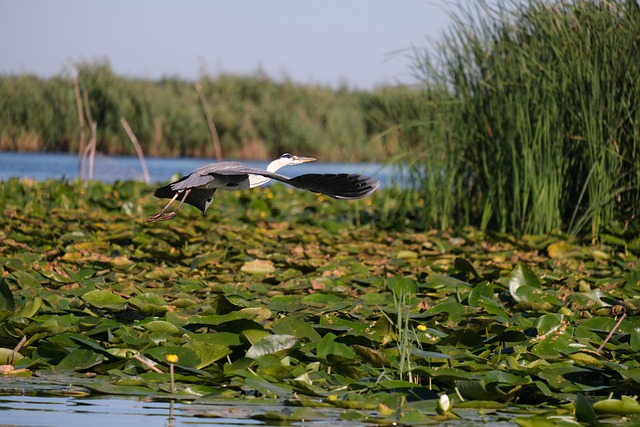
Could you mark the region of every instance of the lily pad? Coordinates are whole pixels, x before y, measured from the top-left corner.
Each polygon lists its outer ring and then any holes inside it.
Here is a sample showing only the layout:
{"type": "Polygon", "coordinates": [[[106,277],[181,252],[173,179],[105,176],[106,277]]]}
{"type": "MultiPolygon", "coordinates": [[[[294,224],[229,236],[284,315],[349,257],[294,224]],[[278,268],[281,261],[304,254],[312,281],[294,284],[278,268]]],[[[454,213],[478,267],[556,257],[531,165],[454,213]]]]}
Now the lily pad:
{"type": "Polygon", "coordinates": [[[255,260],[244,263],[240,270],[246,273],[257,275],[263,275],[272,273],[276,270],[274,265],[272,261],[266,260],[255,260]]]}
{"type": "Polygon", "coordinates": [[[109,290],[94,290],[86,293],[82,296],[82,299],[93,306],[99,308],[123,308],[126,301],[125,299],[109,290]]]}

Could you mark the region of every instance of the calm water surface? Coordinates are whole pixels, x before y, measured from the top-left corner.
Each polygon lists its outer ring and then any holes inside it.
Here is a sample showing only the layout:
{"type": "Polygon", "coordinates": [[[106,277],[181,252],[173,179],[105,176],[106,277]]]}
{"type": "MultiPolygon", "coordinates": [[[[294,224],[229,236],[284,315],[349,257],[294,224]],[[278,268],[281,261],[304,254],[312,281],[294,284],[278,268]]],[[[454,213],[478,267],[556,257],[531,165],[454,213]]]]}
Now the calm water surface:
{"type": "Polygon", "coordinates": [[[61,427],[105,427],[150,426],[182,427],[189,426],[265,427],[288,426],[322,427],[337,426],[354,427],[372,424],[339,421],[340,411],[328,409],[325,419],[286,423],[279,422],[273,423],[256,419],[268,412],[282,414],[291,413],[295,408],[285,407],[277,402],[271,404],[258,401],[254,404],[239,402],[198,402],[188,401],[176,402],[169,400],[156,400],[132,397],[111,396],[97,397],[71,397],[27,396],[22,395],[6,396],[0,395],[0,426],[61,427]]]}
{"type": "MultiPolygon", "coordinates": [[[[77,156],[72,154],[52,153],[24,153],[0,152],[0,182],[12,177],[27,178],[36,180],[57,179],[75,180],[80,176],[79,171],[80,163],[77,156]]],[[[388,185],[392,181],[393,169],[387,166],[371,163],[339,163],[314,162],[283,168],[280,172],[287,176],[293,176],[305,173],[356,173],[363,174],[376,178],[384,185],[388,185]]],[[[95,157],[93,179],[98,181],[111,182],[126,180],[144,180],[142,169],[137,157],[124,156],[107,156],[99,155],[95,157]]],[[[191,158],[155,158],[151,157],[145,159],[151,182],[155,183],[168,181],[175,175],[184,175],[204,164],[212,162],[213,160],[191,158]]],[[[268,162],[242,162],[249,166],[262,168],[266,168],[268,162]]]]}

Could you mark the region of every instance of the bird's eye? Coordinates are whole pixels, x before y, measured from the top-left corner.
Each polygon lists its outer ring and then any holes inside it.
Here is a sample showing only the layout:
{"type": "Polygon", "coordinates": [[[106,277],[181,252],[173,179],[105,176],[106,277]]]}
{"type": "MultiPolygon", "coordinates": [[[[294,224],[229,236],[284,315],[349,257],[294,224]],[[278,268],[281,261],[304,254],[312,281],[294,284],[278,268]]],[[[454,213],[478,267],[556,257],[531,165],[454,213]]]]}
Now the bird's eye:
{"type": "Polygon", "coordinates": [[[281,158],[292,158],[293,156],[293,155],[289,153],[285,153],[281,155],[281,158]]]}

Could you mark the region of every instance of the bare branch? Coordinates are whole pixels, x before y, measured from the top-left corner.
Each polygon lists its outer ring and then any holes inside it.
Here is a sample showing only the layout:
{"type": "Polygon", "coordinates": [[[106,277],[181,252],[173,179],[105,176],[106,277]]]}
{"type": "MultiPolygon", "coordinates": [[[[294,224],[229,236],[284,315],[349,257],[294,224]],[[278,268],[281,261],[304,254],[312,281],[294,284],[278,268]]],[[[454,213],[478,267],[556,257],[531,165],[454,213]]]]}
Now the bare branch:
{"type": "Polygon", "coordinates": [[[83,93],[85,112],[86,117],[89,123],[91,123],[90,129],[91,131],[91,137],[89,143],[85,147],[82,155],[80,171],[80,178],[84,179],[85,168],[86,158],[90,152],[89,179],[92,179],[93,175],[93,166],[95,153],[95,149],[97,144],[97,124],[93,121],[90,109],[90,105],[86,89],[83,93]]]}
{"type": "Polygon", "coordinates": [[[620,317],[618,321],[602,343],[596,351],[598,355],[611,338],[622,322],[626,316],[626,312],[620,316],[620,317]]]}
{"type": "Polygon", "coordinates": [[[85,144],[85,122],[83,112],[83,107],[79,84],[79,80],[78,71],[75,65],[72,69],[73,78],[74,82],[74,89],[78,114],[80,130],[80,138],[78,152],[79,157],[81,157],[83,153],[85,144]]]}
{"type": "Polygon", "coordinates": [[[13,350],[12,353],[11,358],[9,362],[9,365],[13,365],[14,363],[13,364],[15,354],[18,353],[27,340],[27,338],[25,334],[13,350]]]}
{"type": "Polygon", "coordinates": [[[222,152],[216,127],[212,119],[211,115],[205,95],[199,82],[195,82],[195,88],[200,98],[201,102],[206,118],[209,129],[213,139],[216,158],[216,160],[221,161],[222,159],[222,152]]]}
{"type": "Polygon", "coordinates": [[[135,135],[129,125],[127,121],[124,117],[121,117],[120,121],[135,148],[140,162],[144,177],[145,182],[148,184],[150,183],[150,178],[149,174],[144,157],[142,149],[135,135]]]}
{"type": "Polygon", "coordinates": [[[155,372],[159,373],[163,373],[163,371],[162,371],[155,366],[155,363],[147,359],[142,357],[138,354],[134,354],[133,357],[155,372]]]}

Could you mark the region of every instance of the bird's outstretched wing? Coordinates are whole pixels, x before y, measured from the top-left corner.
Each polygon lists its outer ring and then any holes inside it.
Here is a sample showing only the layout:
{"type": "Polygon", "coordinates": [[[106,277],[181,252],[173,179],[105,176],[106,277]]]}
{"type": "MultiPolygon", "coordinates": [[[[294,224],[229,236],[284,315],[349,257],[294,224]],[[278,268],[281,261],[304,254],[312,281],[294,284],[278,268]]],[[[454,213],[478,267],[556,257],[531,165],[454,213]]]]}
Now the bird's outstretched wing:
{"type": "Polygon", "coordinates": [[[249,174],[259,175],[282,182],[297,188],[323,194],[338,199],[357,199],[365,197],[374,192],[381,185],[377,180],[357,174],[304,174],[291,178],[275,173],[268,172],[260,169],[250,168],[239,164],[234,170],[197,171],[172,183],[157,189],[154,194],[157,198],[174,198],[177,194],[190,190],[183,202],[194,206],[204,213],[211,203],[215,192],[217,188],[240,188],[243,182],[248,182],[249,174]]]}
{"type": "Polygon", "coordinates": [[[362,175],[341,173],[342,174],[303,174],[287,180],[286,183],[298,188],[324,194],[337,199],[357,199],[365,197],[374,192],[380,185],[379,181],[373,179],[362,175]]]}

